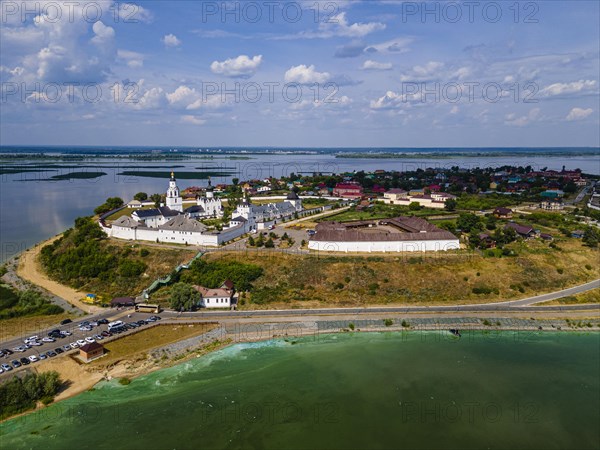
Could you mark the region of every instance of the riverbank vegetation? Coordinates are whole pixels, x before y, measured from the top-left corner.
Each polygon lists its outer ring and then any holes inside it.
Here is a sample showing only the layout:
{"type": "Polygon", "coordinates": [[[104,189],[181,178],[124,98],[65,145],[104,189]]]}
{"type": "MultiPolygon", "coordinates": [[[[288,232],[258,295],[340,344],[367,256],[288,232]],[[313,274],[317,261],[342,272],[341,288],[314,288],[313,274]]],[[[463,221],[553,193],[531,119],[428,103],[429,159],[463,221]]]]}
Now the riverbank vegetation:
{"type": "Polygon", "coordinates": [[[0,421],[9,417],[35,408],[38,401],[47,404],[51,403],[63,384],[57,372],[51,371],[50,372],[32,373],[28,374],[23,377],[14,376],[8,381],[0,384],[0,421]]]}
{"type": "Polygon", "coordinates": [[[155,279],[167,275],[178,265],[191,259],[196,254],[194,250],[144,246],[123,241],[109,240],[96,222],[90,217],[76,219],[74,227],[63,233],[62,237],[42,249],[40,257],[43,268],[53,279],[77,289],[97,294],[108,300],[114,296],[137,295],[155,279]]]}
{"type": "Polygon", "coordinates": [[[35,290],[31,289],[20,291],[14,289],[10,286],[4,284],[0,284],[0,320],[4,320],[9,319],[29,316],[58,315],[64,312],[63,308],[52,303],[39,292],[35,290]]]}

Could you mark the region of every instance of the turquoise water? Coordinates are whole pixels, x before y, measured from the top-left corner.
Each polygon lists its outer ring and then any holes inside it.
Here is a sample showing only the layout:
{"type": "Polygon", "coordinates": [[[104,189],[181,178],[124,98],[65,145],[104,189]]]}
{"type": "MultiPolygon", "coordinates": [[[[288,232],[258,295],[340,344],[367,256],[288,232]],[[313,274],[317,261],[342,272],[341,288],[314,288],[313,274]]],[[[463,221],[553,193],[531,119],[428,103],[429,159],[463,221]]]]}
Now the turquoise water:
{"type": "Polygon", "coordinates": [[[511,333],[470,335],[459,340],[434,333],[367,333],[328,335],[298,339],[295,343],[278,340],[252,344],[238,344],[206,356],[138,378],[126,387],[114,382],[102,382],[94,390],[32,414],[1,424],[0,446],[4,449],[28,448],[61,449],[91,448],[164,449],[202,448],[301,449],[335,448],[344,449],[386,448],[501,449],[508,448],[547,449],[591,449],[600,447],[600,334],[544,333],[529,335],[511,333]]]}

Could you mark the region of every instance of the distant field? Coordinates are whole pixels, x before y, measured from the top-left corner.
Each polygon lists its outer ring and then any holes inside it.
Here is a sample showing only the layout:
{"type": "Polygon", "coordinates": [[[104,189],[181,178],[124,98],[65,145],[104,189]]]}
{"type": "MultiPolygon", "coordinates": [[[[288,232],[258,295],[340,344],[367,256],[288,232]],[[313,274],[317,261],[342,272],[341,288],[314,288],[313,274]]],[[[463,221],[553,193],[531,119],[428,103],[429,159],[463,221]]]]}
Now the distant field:
{"type": "Polygon", "coordinates": [[[74,317],[66,313],[48,316],[29,316],[0,320],[0,342],[6,341],[13,338],[27,335],[29,336],[37,334],[41,331],[46,329],[51,326],[59,323],[64,319],[74,317]]]}
{"type": "Polygon", "coordinates": [[[134,334],[105,344],[105,347],[108,351],[108,355],[101,358],[91,363],[91,367],[106,367],[120,360],[130,358],[145,359],[145,352],[155,348],[205,333],[215,328],[217,324],[202,324],[184,325],[171,324],[167,325],[160,325],[152,327],[134,334]]]}

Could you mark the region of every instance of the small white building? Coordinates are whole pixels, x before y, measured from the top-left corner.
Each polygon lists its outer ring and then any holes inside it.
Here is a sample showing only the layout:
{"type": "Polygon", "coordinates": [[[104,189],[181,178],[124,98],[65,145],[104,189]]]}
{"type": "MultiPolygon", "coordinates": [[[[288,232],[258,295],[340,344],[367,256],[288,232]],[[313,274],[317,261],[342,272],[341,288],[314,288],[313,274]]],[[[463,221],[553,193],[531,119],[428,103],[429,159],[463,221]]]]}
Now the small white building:
{"type": "Polygon", "coordinates": [[[201,295],[200,306],[204,308],[230,308],[238,303],[237,302],[235,296],[235,292],[233,288],[228,288],[224,283],[221,287],[213,289],[200,286],[193,286],[201,295]]]}

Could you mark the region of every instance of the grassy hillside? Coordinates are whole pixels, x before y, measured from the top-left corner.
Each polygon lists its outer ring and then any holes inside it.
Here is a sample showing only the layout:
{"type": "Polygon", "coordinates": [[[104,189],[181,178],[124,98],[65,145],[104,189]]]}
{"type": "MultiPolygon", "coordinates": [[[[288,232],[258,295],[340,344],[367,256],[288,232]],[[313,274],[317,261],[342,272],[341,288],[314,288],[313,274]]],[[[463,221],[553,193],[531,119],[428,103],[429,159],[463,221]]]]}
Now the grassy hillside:
{"type": "Polygon", "coordinates": [[[543,242],[516,242],[508,246],[518,256],[504,257],[487,257],[478,252],[453,254],[354,256],[302,256],[271,253],[257,254],[210,254],[205,257],[208,261],[217,260],[241,261],[260,265],[265,273],[254,282],[252,291],[243,301],[242,309],[286,307],[356,306],[390,304],[444,304],[477,303],[522,298],[579,284],[598,278],[598,250],[583,247],[580,241],[570,239],[561,242],[558,250],[543,242]]]}
{"type": "Polygon", "coordinates": [[[125,241],[109,240],[96,223],[90,218],[80,218],[76,220],[74,228],[67,230],[60,239],[42,249],[41,262],[44,268],[53,279],[77,289],[99,295],[107,302],[114,296],[136,296],[155,279],[167,275],[178,265],[191,259],[196,254],[194,250],[185,248],[177,249],[146,246],[125,241]]]}

